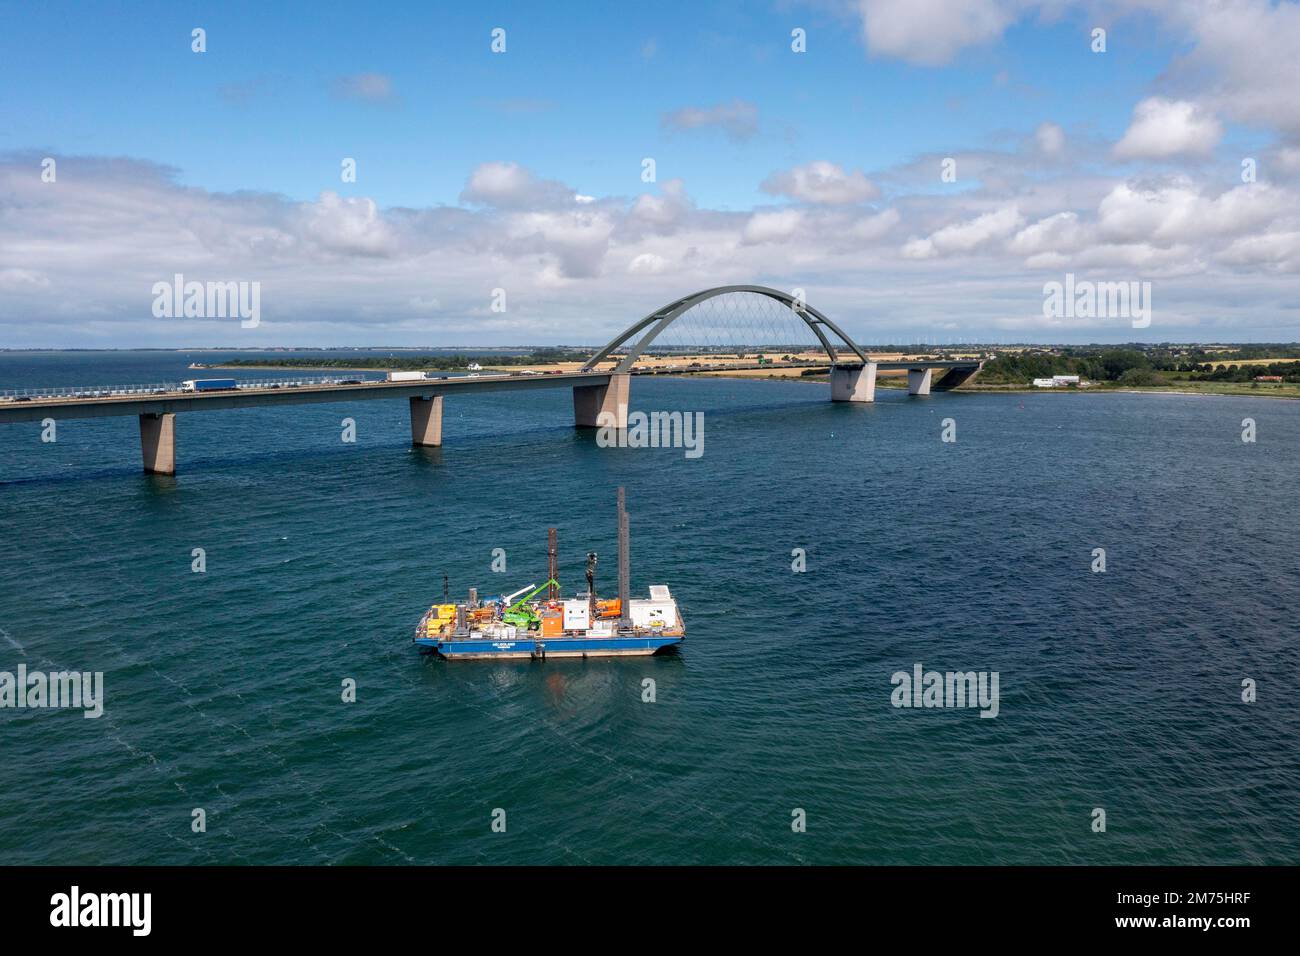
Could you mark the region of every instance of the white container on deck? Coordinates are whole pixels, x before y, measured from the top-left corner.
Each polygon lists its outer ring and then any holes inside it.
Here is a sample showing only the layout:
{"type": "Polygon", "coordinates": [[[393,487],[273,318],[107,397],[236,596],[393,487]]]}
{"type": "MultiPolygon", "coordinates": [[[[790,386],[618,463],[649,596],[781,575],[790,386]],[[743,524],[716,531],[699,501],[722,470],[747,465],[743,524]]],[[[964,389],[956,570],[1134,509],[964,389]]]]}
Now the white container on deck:
{"type": "Polygon", "coordinates": [[[633,599],[629,602],[630,618],[634,627],[643,628],[675,628],[678,624],[678,613],[676,603],[671,597],[666,586],[651,586],[651,599],[633,599]]]}
{"type": "Polygon", "coordinates": [[[590,608],[588,602],[584,600],[567,600],[563,602],[564,610],[563,630],[587,630],[590,625],[590,608]]]}

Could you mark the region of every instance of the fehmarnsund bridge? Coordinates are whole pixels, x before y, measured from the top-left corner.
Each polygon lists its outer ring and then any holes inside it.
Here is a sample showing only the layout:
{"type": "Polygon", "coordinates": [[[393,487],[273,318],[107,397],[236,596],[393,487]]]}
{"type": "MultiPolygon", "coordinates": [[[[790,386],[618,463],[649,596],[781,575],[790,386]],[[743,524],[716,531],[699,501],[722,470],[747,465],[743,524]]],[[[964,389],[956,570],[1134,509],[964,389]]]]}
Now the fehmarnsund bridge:
{"type": "Polygon", "coordinates": [[[361,400],[407,398],[414,446],[441,446],[443,399],[473,392],[572,387],[576,427],[626,426],[632,377],[643,375],[678,375],[789,368],[829,370],[831,401],[864,403],[874,401],[877,371],[906,371],[910,395],[951,390],[974,376],[982,366],[981,360],[873,360],[824,314],[782,291],[762,286],[736,285],[708,289],[671,302],[629,327],[574,371],[525,372],[432,378],[421,381],[331,381],[289,384],[248,381],[231,390],[207,392],[182,391],[180,385],[131,390],[118,387],[47,390],[33,389],[0,398],[0,423],[138,415],[144,471],[174,475],[177,413],[273,405],[351,402],[361,400]],[[782,319],[801,322],[813,359],[793,358],[787,361],[667,364],[659,357],[673,327],[692,324],[707,324],[715,345],[737,342],[737,320],[747,334],[767,335],[775,352],[790,344],[780,327],[782,319]],[[658,339],[660,351],[649,351],[658,339]]]}

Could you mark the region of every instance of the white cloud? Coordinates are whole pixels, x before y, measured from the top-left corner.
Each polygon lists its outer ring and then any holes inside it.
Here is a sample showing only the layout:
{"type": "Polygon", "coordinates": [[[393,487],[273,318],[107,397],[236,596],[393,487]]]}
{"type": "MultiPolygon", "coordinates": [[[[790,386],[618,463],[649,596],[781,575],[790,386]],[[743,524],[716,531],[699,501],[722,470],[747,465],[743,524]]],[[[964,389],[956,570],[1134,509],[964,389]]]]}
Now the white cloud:
{"type": "Polygon", "coordinates": [[[632,259],[628,266],[628,272],[634,274],[647,274],[652,275],[662,273],[668,265],[667,259],[653,253],[643,253],[632,259]]]}
{"type": "Polygon", "coordinates": [[[48,289],[51,283],[48,277],[37,271],[29,269],[5,268],[0,270],[0,288],[12,291],[27,291],[48,289]]]}
{"type": "Polygon", "coordinates": [[[766,192],[777,195],[784,195],[803,202],[827,204],[855,204],[877,198],[880,194],[880,189],[859,170],[846,171],[838,165],[828,161],[816,161],[788,170],[772,174],[760,186],[766,192]]]}
{"type": "Polygon", "coordinates": [[[1155,186],[1145,187],[1127,183],[1116,186],[1102,201],[1098,209],[1098,226],[1102,237],[1115,242],[1147,241],[1162,244],[1199,241],[1256,230],[1273,220],[1283,208],[1296,206],[1295,197],[1265,184],[1242,185],[1213,198],[1206,196],[1187,177],[1178,177],[1155,186]]]}
{"type": "Polygon", "coordinates": [[[1234,240],[1224,251],[1221,257],[1224,262],[1247,267],[1266,267],[1273,270],[1291,273],[1300,272],[1300,230],[1241,237],[1234,240]]]}
{"type": "Polygon", "coordinates": [[[1277,150],[1273,157],[1274,162],[1279,169],[1288,174],[1300,173],[1300,147],[1284,147],[1277,150]]]}
{"type": "Polygon", "coordinates": [[[1300,84],[1300,4],[1290,0],[1274,3],[1263,0],[1233,0],[1229,2],[1168,3],[1162,7],[1171,23],[1185,30],[1196,42],[1190,53],[1176,62],[1171,74],[1174,81],[1197,91],[1197,98],[1222,115],[1247,123],[1274,128],[1293,139],[1300,136],[1300,98],[1294,93],[1300,84]]]}
{"type": "Polygon", "coordinates": [[[972,253],[991,243],[1009,237],[1023,222],[1023,218],[1017,208],[1012,206],[983,214],[972,219],[947,225],[937,230],[927,238],[911,240],[903,246],[902,254],[906,259],[923,259],[939,256],[972,253]]]}
{"type": "Polygon", "coordinates": [[[1044,155],[1051,158],[1056,158],[1063,154],[1065,146],[1065,137],[1063,129],[1057,124],[1050,122],[1044,122],[1035,130],[1035,141],[1039,151],[1044,155]]]}
{"type": "Polygon", "coordinates": [[[1131,124],[1113,151],[1116,157],[1122,159],[1162,159],[1184,154],[1207,155],[1218,143],[1222,136],[1222,128],[1217,119],[1195,103],[1188,101],[1174,101],[1159,97],[1151,97],[1138,103],[1135,107],[1131,124]]]}
{"type": "Polygon", "coordinates": [[[936,256],[934,245],[928,238],[914,238],[907,241],[901,248],[901,255],[906,259],[928,259],[936,256]]]}
{"type": "Polygon", "coordinates": [[[316,202],[302,204],[298,210],[303,238],[328,251],[347,254],[382,255],[392,253],[395,239],[380,215],[375,203],[369,198],[342,198],[336,193],[324,191],[316,202]]]}
{"type": "Polygon", "coordinates": [[[634,230],[647,230],[662,233],[672,233],[692,211],[693,206],[680,179],[672,179],[661,184],[660,195],[644,194],[637,197],[630,212],[628,228],[634,230]]]}
{"type": "Polygon", "coordinates": [[[662,125],[666,130],[685,131],[714,128],[722,130],[731,138],[738,141],[751,138],[758,131],[758,108],[752,103],[737,98],[728,103],[723,103],[710,107],[684,107],[662,117],[662,125]]]}
{"type": "Polygon", "coordinates": [[[804,216],[800,211],[791,209],[759,212],[750,217],[743,230],[743,241],[748,244],[757,244],[783,241],[793,236],[803,222],[804,216]]]}
{"type": "MultiPolygon", "coordinates": [[[[1126,278],[1161,277],[1161,302],[1216,324],[1226,338],[1237,328],[1277,328],[1288,318],[1300,265],[1300,195],[1291,187],[1263,182],[1232,188],[1187,176],[1119,182],[1054,163],[1050,181],[1008,174],[999,185],[941,195],[927,191],[900,195],[880,210],[826,203],[743,212],[698,207],[679,180],[662,183],[656,193],[579,202],[568,184],[545,185],[526,168],[507,163],[469,171],[467,193],[493,200],[460,207],[383,208],[369,198],[328,193],[307,202],[254,193],[221,194],[179,185],[172,171],[137,161],[60,157],[58,186],[39,182],[39,156],[0,157],[0,285],[6,307],[0,317],[0,341],[13,345],[289,344],[599,342],[653,308],[696,289],[735,281],[808,288],[810,301],[863,340],[923,323],[958,321],[956,331],[990,329],[1009,316],[1040,314],[1044,275],[1093,269],[1126,278]],[[151,285],[180,271],[192,280],[262,281],[262,325],[255,335],[230,322],[154,320],[150,313],[151,285]],[[497,286],[510,290],[510,313],[490,313],[490,293],[497,286]]],[[[999,161],[1010,171],[1036,164],[1033,141],[999,161]]]]}
{"type": "Polygon", "coordinates": [[[568,212],[530,212],[513,218],[508,225],[511,246],[518,251],[531,251],[551,257],[558,267],[558,275],[566,279],[595,277],[601,275],[604,258],[610,247],[610,240],[615,228],[614,218],[603,209],[584,209],[568,212]]]}
{"type": "Polygon", "coordinates": [[[848,229],[846,234],[855,240],[867,242],[877,241],[885,237],[898,223],[901,217],[897,210],[890,208],[879,213],[861,218],[854,222],[848,229]]]}
{"type": "MultiPolygon", "coordinates": [[[[1277,131],[1293,143],[1300,141],[1300,98],[1293,93],[1300,82],[1300,4],[1292,0],[1082,0],[857,0],[856,10],[866,48],[871,55],[893,57],[920,65],[937,66],[950,62],[962,49],[997,42],[1009,26],[1031,15],[1048,22],[1076,11],[1084,22],[1106,25],[1112,32],[1150,27],[1142,19],[1156,18],[1160,29],[1185,43],[1190,51],[1174,60],[1160,80],[1165,88],[1180,91],[1176,101],[1197,103],[1211,124],[1215,115],[1277,131]]],[[[1134,158],[1166,155],[1158,137],[1131,140],[1134,158]]],[[[1219,140],[1210,127],[1187,143],[1198,150],[1205,138],[1219,140]]],[[[1006,70],[997,74],[1005,84],[1006,70]]]]}
{"type": "Polygon", "coordinates": [[[947,63],[964,47],[986,43],[998,38],[1026,4],[1009,0],[858,0],[867,50],[874,54],[895,57],[917,64],[932,66],[947,63]]]}
{"type": "Polygon", "coordinates": [[[1066,211],[1044,218],[1022,228],[1011,240],[1008,248],[1017,255],[1034,256],[1050,252],[1054,253],[1071,252],[1081,247],[1089,239],[1089,232],[1082,224],[1076,212],[1066,211]]]}
{"type": "Polygon", "coordinates": [[[465,187],[460,196],[460,201],[499,207],[531,207],[591,202],[591,198],[578,193],[556,181],[539,179],[529,170],[515,162],[487,162],[479,165],[473,170],[465,187]]]}

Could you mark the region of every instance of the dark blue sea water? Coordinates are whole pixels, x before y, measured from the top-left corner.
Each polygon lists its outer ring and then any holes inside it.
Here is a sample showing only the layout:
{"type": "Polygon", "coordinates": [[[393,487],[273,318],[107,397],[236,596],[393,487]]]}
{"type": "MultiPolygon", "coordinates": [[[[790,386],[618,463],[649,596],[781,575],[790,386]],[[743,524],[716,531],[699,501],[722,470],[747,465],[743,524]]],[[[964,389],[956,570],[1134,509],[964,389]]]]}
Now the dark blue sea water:
{"type": "MultiPolygon", "coordinates": [[[[1300,862],[1300,760],[1297,756],[1300,404],[1268,400],[1120,394],[909,396],[881,389],[875,406],[831,405],[826,386],[796,381],[635,380],[633,407],[705,411],[705,455],[693,461],[674,449],[604,449],[574,428],[568,390],[447,399],[443,450],[411,450],[405,401],[195,413],[177,416],[178,477],[142,476],[134,418],[61,422],[52,445],[36,425],[0,425],[0,668],[104,671],[107,703],[98,721],[71,711],[0,710],[0,861],[7,863],[1272,863],[1300,862]],[[453,592],[513,590],[545,577],[546,527],[559,528],[562,583],[578,588],[586,550],[599,550],[604,588],[614,589],[614,495],[626,484],[632,518],[632,589],[667,582],[684,607],[689,636],[679,656],[630,660],[452,664],[416,654],[409,634],[448,574],[453,592]],[[999,672],[1000,714],[891,707],[892,672],[925,668],[999,672]],[[341,418],[357,420],[357,443],[340,442],[341,418]],[[1242,418],[1257,420],[1258,443],[1241,442],[1242,418]],[[791,572],[792,548],[807,549],[807,573],[791,572]],[[192,548],[206,549],[207,573],[191,573],[192,548]],[[489,571],[496,547],[508,551],[507,574],[489,571]],[[940,442],[942,418],[957,422],[957,443],[940,442]],[[490,831],[494,807],[507,810],[507,832],[490,831]],[[207,833],[191,832],[193,809],[207,811],[207,833]],[[807,833],[791,832],[793,809],[807,811],[807,833]],[[1097,547],[1106,548],[1107,573],[1089,571],[1097,547]],[[1242,679],[1257,681],[1258,701],[1241,701],[1242,679]],[[657,702],[642,703],[642,679],[656,680],[657,702]],[[1107,811],[1106,833],[1090,830],[1095,807],[1107,811]],[[341,701],[343,679],[357,681],[357,702],[341,701]]],[[[192,378],[184,353],[37,354],[0,354],[0,388],[192,378]]]]}

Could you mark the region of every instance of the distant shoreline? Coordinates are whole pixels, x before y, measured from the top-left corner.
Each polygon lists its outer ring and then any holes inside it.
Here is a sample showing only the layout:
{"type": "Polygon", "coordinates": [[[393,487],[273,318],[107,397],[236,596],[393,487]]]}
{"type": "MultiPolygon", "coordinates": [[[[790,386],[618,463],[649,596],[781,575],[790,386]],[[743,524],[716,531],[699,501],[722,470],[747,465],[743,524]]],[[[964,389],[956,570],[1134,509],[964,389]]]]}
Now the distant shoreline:
{"type": "MultiPolygon", "coordinates": [[[[1127,387],[1123,388],[1096,386],[1080,389],[1047,389],[1026,385],[981,385],[977,382],[959,389],[966,394],[1149,394],[1180,395],[1194,397],[1250,397],[1300,401],[1300,394],[1277,394],[1273,389],[1222,391],[1208,389],[1194,390],[1156,386],[1144,388],[1127,387]]],[[[738,380],[799,382],[827,384],[829,376],[792,376],[744,374],[729,374],[725,372],[685,373],[702,378],[726,378],[738,380]]],[[[242,370],[252,368],[280,371],[377,372],[375,368],[348,368],[336,366],[220,365],[207,365],[205,370],[225,369],[242,370]]],[[[877,378],[877,387],[901,389],[905,387],[901,376],[896,376],[893,381],[886,377],[877,378]]],[[[658,377],[671,377],[661,373],[658,377]]]]}
{"type": "Polygon", "coordinates": [[[309,371],[316,372],[320,371],[335,372],[375,372],[383,370],[372,367],[313,366],[309,365],[242,365],[213,364],[205,365],[200,369],[191,369],[195,371],[206,371],[223,369],[234,370],[246,370],[250,369],[284,371],[309,371]]]}

